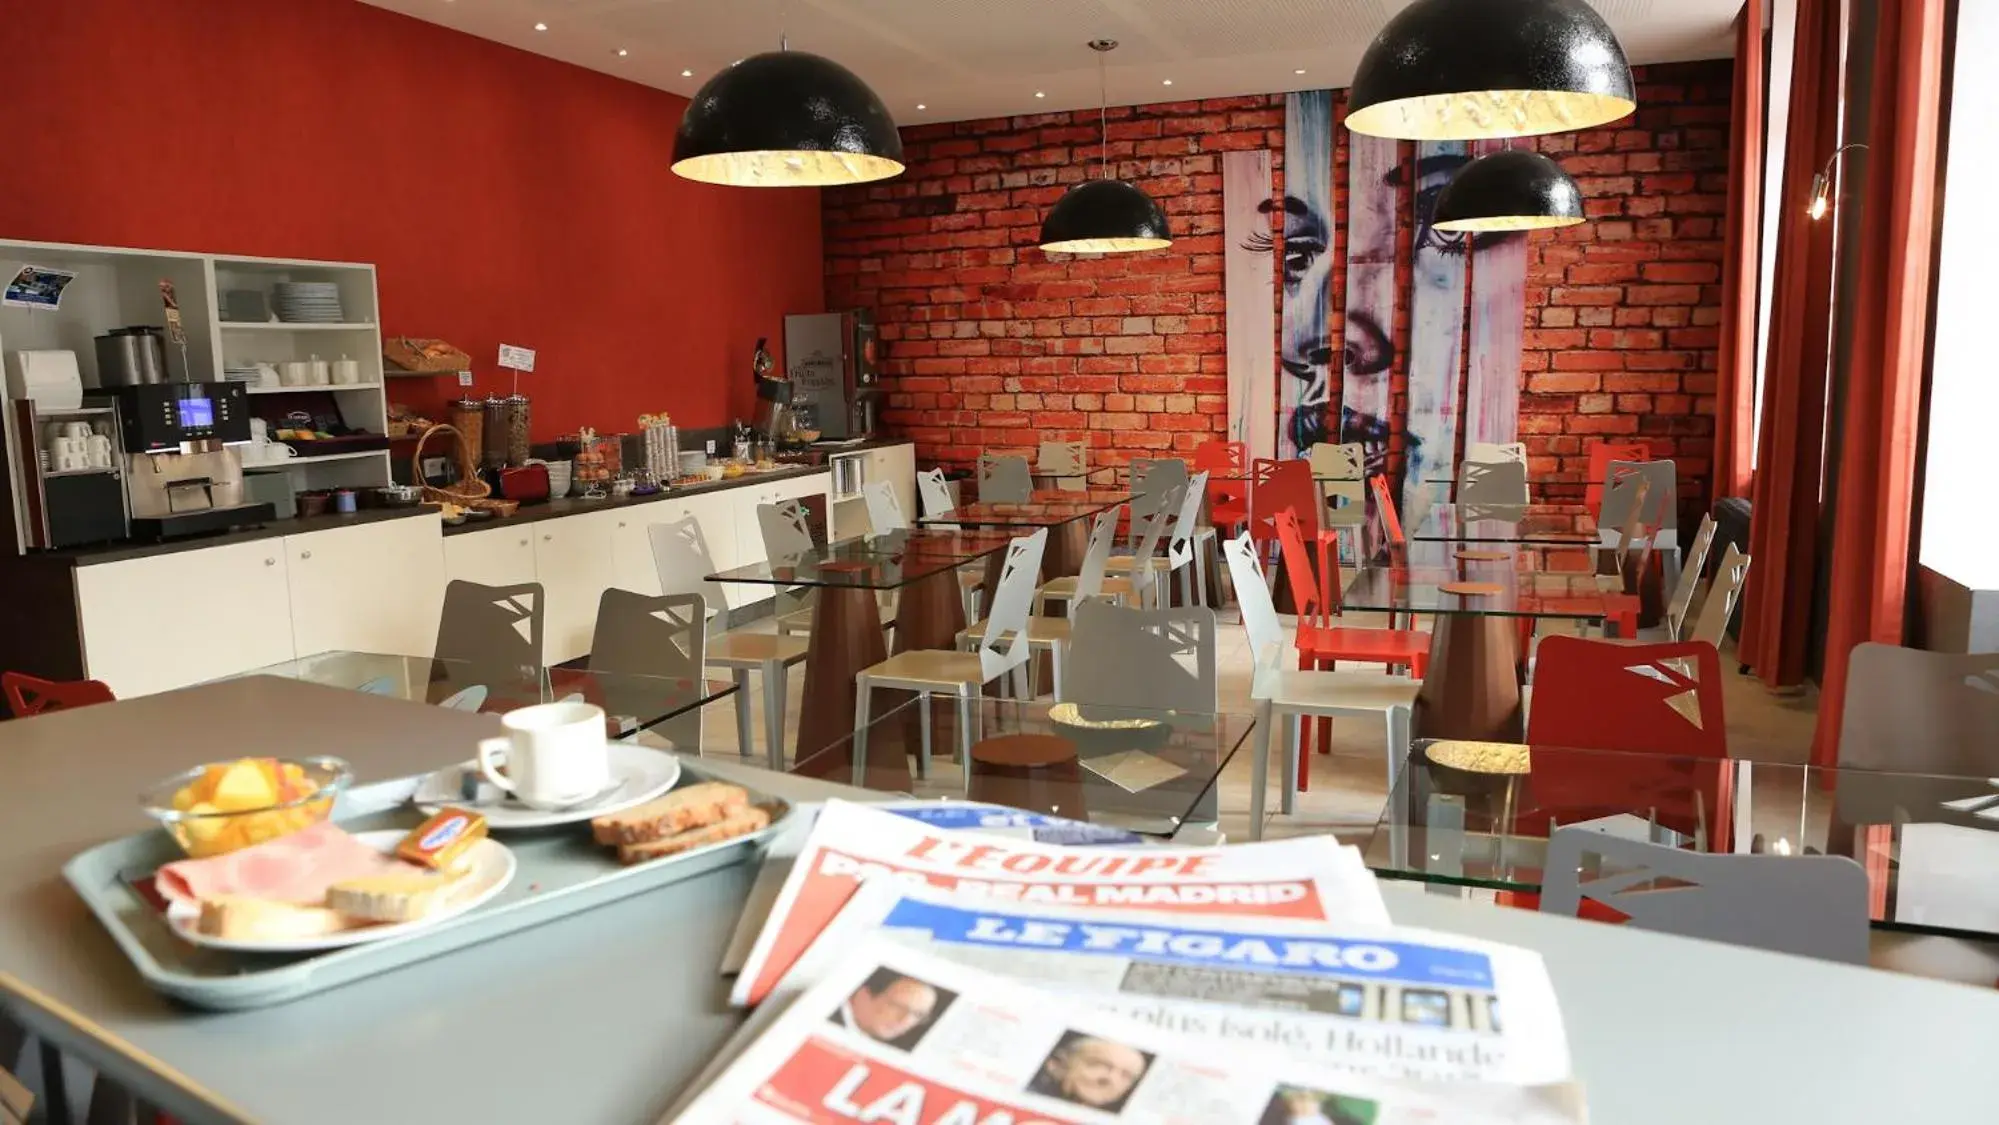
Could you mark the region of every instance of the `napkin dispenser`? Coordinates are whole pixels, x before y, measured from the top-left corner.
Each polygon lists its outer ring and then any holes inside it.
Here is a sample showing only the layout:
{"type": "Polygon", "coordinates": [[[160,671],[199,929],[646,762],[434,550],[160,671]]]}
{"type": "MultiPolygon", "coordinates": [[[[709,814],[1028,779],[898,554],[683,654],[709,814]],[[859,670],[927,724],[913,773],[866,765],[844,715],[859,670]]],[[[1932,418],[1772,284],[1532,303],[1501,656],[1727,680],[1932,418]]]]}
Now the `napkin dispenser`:
{"type": "Polygon", "coordinates": [[[83,389],[78,361],[75,352],[66,350],[22,350],[14,353],[7,374],[7,397],[16,400],[33,400],[41,413],[75,410],[81,407],[83,389]]]}

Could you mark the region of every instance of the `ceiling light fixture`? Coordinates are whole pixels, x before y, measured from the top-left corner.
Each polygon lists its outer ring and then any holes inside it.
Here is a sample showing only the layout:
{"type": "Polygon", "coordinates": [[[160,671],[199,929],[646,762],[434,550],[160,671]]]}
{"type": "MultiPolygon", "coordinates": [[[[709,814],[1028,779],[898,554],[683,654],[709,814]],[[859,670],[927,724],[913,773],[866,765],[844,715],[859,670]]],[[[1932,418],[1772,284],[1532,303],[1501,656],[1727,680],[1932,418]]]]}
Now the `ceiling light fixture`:
{"type": "Polygon", "coordinates": [[[628,49],[621,48],[616,51],[617,57],[628,57],[629,53],[628,49]]]}
{"type": "Polygon", "coordinates": [[[918,103],[916,107],[919,111],[926,110],[928,106],[922,103],[918,103]]]}
{"type": "Polygon", "coordinates": [[[690,69],[683,69],[680,75],[684,78],[690,78],[694,76],[694,72],[690,69]]]}
{"type": "Polygon", "coordinates": [[[1491,153],[1468,162],[1455,174],[1436,199],[1430,225],[1437,230],[1480,232],[1535,230],[1574,225],[1586,221],[1581,191],[1575,182],[1553,159],[1532,150],[1514,149],[1491,153]]]}
{"type": "Polygon", "coordinates": [[[548,30],[548,25],[543,22],[537,22],[534,26],[534,30],[537,32],[544,32],[548,30]]]}
{"type": "Polygon", "coordinates": [[[868,182],[895,176],[904,170],[902,142],[893,119],[879,97],[862,79],[835,61],[807,52],[791,51],[781,33],[779,50],[747,57],[709,78],[693,96],[676,133],[672,170],[683,178],[714,184],[760,187],[823,186],[868,182]]]}
{"type": "Polygon", "coordinates": [[[1173,85],[1173,80],[1169,78],[1162,80],[1162,85],[1169,86],[1173,85]]]}
{"type": "Polygon", "coordinates": [[[1306,68],[1299,68],[1294,70],[1294,74],[1299,75],[1303,75],[1307,73],[1306,68]]]}
{"type": "Polygon", "coordinates": [[[1613,32],[1586,0],[1418,0],[1388,22],[1363,55],[1350,88],[1347,127],[1358,133],[1413,140],[1460,140],[1525,136],[1585,129],[1620,119],[1636,108],[1635,88],[1627,59],[1613,32]]]}
{"type": "Polygon", "coordinates": [[[1040,99],[1045,98],[1045,93],[1041,91],[1036,91],[1034,95],[1035,98],[1040,99]]]}
{"type": "Polygon", "coordinates": [[[1170,245],[1172,240],[1165,214],[1155,201],[1134,185],[1112,177],[1107,158],[1107,83],[1105,55],[1118,46],[1115,40],[1098,39],[1087,45],[1098,53],[1100,78],[1100,159],[1104,175],[1099,179],[1087,179],[1070,188],[1051,208],[1041,227],[1040,246],[1043,251],[1071,253],[1120,253],[1159,249],[1170,245]]]}

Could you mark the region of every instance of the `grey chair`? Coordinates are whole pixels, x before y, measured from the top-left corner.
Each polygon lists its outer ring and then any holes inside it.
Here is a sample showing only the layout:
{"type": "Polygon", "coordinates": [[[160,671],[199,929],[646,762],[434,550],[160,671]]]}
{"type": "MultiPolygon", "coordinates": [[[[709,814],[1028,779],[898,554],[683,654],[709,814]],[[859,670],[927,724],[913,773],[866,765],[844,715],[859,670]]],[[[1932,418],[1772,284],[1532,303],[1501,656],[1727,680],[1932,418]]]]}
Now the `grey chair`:
{"type": "Polygon", "coordinates": [[[882,480],[863,485],[862,493],[869,518],[870,534],[881,535],[908,529],[909,524],[896,494],[893,481],[882,480]]]}
{"type": "Polygon", "coordinates": [[[979,502],[984,503],[1025,503],[1030,499],[1033,491],[1032,477],[1027,458],[1019,455],[998,455],[989,453],[980,455],[977,472],[979,502]]]}
{"type": "Polygon", "coordinates": [[[1053,479],[1055,488],[1067,491],[1081,491],[1087,488],[1087,443],[1082,441],[1042,441],[1037,458],[1036,474],[1053,479]]]}
{"type": "Polygon", "coordinates": [[[1177,512],[1179,500],[1173,497],[1174,490],[1185,487],[1190,482],[1187,461],[1175,458],[1133,460],[1128,466],[1131,495],[1128,541],[1134,546],[1141,535],[1140,521],[1159,513],[1171,516],[1177,512]]]}
{"type": "Polygon", "coordinates": [[[1999,653],[1965,654],[1939,653],[1872,642],[1857,645],[1850,655],[1838,745],[1838,765],[1847,768],[1978,777],[1999,776],[1999,653]]]}
{"type": "MultiPolygon", "coordinates": [[[[815,548],[807,507],[799,500],[757,505],[758,524],[767,560],[775,566],[808,555],[815,548]]],[[[810,632],[818,591],[814,589],[776,587],[773,613],[778,633],[785,636],[810,632]]]]}
{"type": "MultiPolygon", "coordinates": [[[[940,467],[918,473],[917,483],[922,514],[927,521],[948,514],[957,506],[952,486],[940,467]]],[[[985,572],[984,563],[978,563],[959,568],[960,589],[966,620],[971,623],[979,619],[985,572]]],[[[932,522],[925,525],[928,529],[944,531],[959,530],[958,525],[932,522]]]]}
{"type": "Polygon", "coordinates": [[[1460,465],[1456,490],[1457,503],[1465,505],[1525,505],[1530,502],[1525,462],[1509,460],[1487,462],[1467,460],[1460,465]]]}
{"type": "MultiPolygon", "coordinates": [[[[688,706],[704,691],[707,619],[705,598],[698,594],[678,593],[650,596],[612,587],[601,594],[588,663],[601,705],[619,736],[636,733],[670,711],[688,706]]],[[[650,728],[682,751],[698,754],[701,746],[701,707],[695,706],[650,728]]]]}
{"type": "Polygon", "coordinates": [[[1074,605],[1070,660],[1064,684],[1064,700],[1078,705],[1153,711],[1173,710],[1194,714],[1214,714],[1220,710],[1217,659],[1217,624],[1215,612],[1202,606],[1147,610],[1122,607],[1102,599],[1088,599],[1074,605]]]}
{"type": "MultiPolygon", "coordinates": [[[[1612,461],[1606,472],[1602,506],[1597,515],[1597,524],[1605,546],[1615,545],[1617,531],[1629,522],[1636,506],[1638,522],[1653,530],[1654,546],[1677,553],[1677,468],[1671,459],[1641,462],[1612,461]],[[1636,486],[1641,479],[1649,486],[1641,492],[1636,486]]],[[[1668,578],[1677,579],[1677,566],[1668,578]]]]}
{"type": "Polygon", "coordinates": [[[1782,856],[1700,853],[1574,827],[1553,832],[1547,847],[1540,910],[1545,913],[1576,917],[1585,898],[1623,914],[1631,925],[1642,929],[1860,965],[1869,963],[1869,884],[1864,869],[1851,859],[1835,856],[1782,856]],[[1583,872],[1600,873],[1585,880],[1583,872]]]}
{"type": "Polygon", "coordinates": [[[532,683],[538,688],[542,665],[545,594],[540,582],[500,587],[455,579],[447,585],[434,652],[437,661],[426,694],[427,702],[439,703],[476,694],[483,701],[489,694],[532,683]]]}
{"type": "Polygon", "coordinates": [[[763,685],[764,731],[767,759],[772,769],[784,768],[788,667],[804,660],[809,647],[803,638],[751,630],[722,631],[728,616],[720,611],[722,596],[705,577],[717,570],[697,519],[689,514],[672,523],[652,524],[648,530],[659,584],[664,593],[700,596],[709,607],[703,610],[710,621],[704,656],[707,666],[728,672],[737,686],[734,699],[739,751],[747,757],[754,745],[750,690],[750,673],[760,673],[763,685]]]}

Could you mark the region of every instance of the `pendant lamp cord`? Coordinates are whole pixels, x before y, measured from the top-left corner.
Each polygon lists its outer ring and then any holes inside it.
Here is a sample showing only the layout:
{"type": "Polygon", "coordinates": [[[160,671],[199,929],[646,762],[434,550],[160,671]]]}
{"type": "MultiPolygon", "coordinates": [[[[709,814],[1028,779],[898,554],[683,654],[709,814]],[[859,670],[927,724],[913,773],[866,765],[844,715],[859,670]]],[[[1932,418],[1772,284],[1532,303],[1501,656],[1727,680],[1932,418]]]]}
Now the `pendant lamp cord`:
{"type": "Polygon", "coordinates": [[[1100,167],[1103,179],[1110,179],[1107,156],[1107,84],[1105,51],[1099,51],[1100,87],[1100,167]]]}

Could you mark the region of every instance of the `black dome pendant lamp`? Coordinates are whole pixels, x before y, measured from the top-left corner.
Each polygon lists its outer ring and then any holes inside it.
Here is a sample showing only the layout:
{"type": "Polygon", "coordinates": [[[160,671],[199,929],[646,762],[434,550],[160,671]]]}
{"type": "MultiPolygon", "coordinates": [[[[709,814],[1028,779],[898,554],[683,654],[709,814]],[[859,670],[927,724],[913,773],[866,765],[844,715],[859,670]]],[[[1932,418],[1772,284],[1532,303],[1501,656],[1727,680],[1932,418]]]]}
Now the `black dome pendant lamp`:
{"type": "Polygon", "coordinates": [[[1463,140],[1525,136],[1585,129],[1617,120],[1635,109],[1635,90],[1627,58],[1612,31],[1586,0],[1417,0],[1388,23],[1365,51],[1351,86],[1346,126],[1358,133],[1413,140],[1463,140]]]}
{"type": "Polygon", "coordinates": [[[1532,150],[1519,149],[1494,152],[1466,163],[1439,194],[1432,215],[1432,226],[1438,230],[1480,232],[1534,230],[1574,225],[1586,221],[1581,192],[1576,183],[1553,159],[1532,150]]]}
{"type": "Polygon", "coordinates": [[[1136,186],[1111,177],[1107,157],[1107,95],[1103,56],[1118,45],[1115,40],[1093,40],[1087,45],[1098,53],[1100,70],[1100,156],[1105,174],[1102,179],[1084,181],[1070,188],[1051,208],[1041,227],[1040,247],[1043,251],[1073,253],[1124,253],[1159,249],[1170,245],[1172,240],[1165,214],[1154,200],[1136,186]]]}
{"type": "Polygon", "coordinates": [[[675,138],[672,171],[687,179],[714,184],[755,187],[829,186],[867,182],[895,176],[904,170],[902,143],[896,125],[880,98],[854,72],[823,56],[792,50],[781,40],[780,50],[748,57],[714,75],[696,92],[682,119],[675,138]]]}

